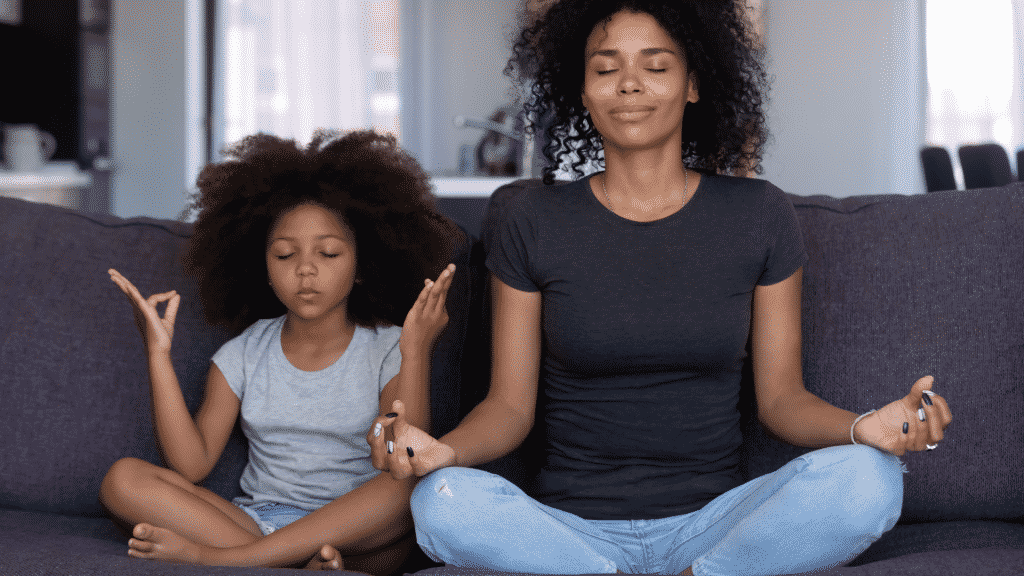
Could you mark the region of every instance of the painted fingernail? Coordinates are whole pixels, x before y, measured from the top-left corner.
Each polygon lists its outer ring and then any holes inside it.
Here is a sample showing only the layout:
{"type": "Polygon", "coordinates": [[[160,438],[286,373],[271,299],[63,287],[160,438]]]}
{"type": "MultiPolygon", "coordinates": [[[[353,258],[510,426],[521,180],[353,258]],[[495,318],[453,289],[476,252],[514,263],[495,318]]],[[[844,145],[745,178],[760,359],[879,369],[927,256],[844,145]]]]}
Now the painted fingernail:
{"type": "Polygon", "coordinates": [[[388,454],[392,454],[394,449],[394,445],[393,441],[387,441],[387,452],[388,454]]]}
{"type": "Polygon", "coordinates": [[[903,425],[903,433],[906,434],[909,432],[909,424],[908,422],[904,422],[903,425]]]}
{"type": "Polygon", "coordinates": [[[410,458],[414,457],[414,452],[412,448],[411,447],[407,447],[407,453],[410,458]]]}
{"type": "Polygon", "coordinates": [[[922,398],[925,404],[930,406],[934,404],[930,398],[930,394],[925,394],[922,398]]]}
{"type": "Polygon", "coordinates": [[[379,437],[382,431],[382,424],[378,422],[375,426],[374,429],[374,437],[379,437]]]}
{"type": "Polygon", "coordinates": [[[923,408],[919,408],[918,410],[918,414],[919,418],[921,421],[925,421],[925,413],[923,408]]]}
{"type": "Polygon", "coordinates": [[[385,415],[386,418],[393,418],[397,417],[398,414],[396,412],[392,412],[385,415]]]}
{"type": "Polygon", "coordinates": [[[923,394],[930,397],[935,395],[935,393],[933,391],[929,390],[925,390],[924,389],[923,394]]]}

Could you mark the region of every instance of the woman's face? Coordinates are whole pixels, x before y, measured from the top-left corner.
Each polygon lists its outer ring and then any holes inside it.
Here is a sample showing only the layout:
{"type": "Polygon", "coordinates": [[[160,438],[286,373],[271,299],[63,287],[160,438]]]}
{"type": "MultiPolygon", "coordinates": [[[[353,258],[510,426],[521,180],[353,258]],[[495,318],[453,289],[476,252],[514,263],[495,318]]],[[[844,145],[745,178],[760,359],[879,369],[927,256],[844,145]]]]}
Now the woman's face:
{"type": "Polygon", "coordinates": [[[356,268],[356,250],[353,234],[332,211],[313,204],[301,204],[281,216],[269,234],[266,262],[270,283],[276,295],[292,314],[306,320],[318,319],[331,312],[346,315],[347,300],[354,284],[356,268]]]}
{"type": "Polygon", "coordinates": [[[607,25],[597,25],[588,38],[585,53],[585,72],[582,100],[603,140],[605,149],[615,148],[630,150],[654,147],[674,139],[681,144],[682,119],[686,103],[698,101],[696,74],[689,72],[683,51],[650,14],[622,11],[613,15],[607,25]]]}

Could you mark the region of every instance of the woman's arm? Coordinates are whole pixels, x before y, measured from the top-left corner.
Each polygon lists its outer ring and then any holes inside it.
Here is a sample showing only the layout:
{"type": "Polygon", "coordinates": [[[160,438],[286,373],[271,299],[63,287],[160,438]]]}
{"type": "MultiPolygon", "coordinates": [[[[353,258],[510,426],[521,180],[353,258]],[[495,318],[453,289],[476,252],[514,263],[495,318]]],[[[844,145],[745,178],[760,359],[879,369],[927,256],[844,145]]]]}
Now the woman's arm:
{"type": "MultiPolygon", "coordinates": [[[[858,414],[835,407],[805,389],[802,377],[801,309],[802,267],[787,279],[771,286],[757,286],[754,291],[751,338],[755,388],[759,419],[769,433],[784,441],[798,446],[817,448],[851,443],[851,428],[858,414]]],[[[942,439],[944,430],[951,420],[951,413],[944,399],[933,392],[925,401],[925,393],[932,386],[932,377],[926,376],[916,382],[907,396],[892,402],[857,423],[853,433],[857,441],[901,456],[908,450],[921,450],[942,439]],[[925,416],[924,421],[919,418],[919,407],[925,416]]]]}
{"type": "Polygon", "coordinates": [[[509,286],[491,273],[493,322],[492,364],[490,390],[484,400],[470,412],[458,427],[439,440],[455,449],[457,466],[471,467],[497,459],[512,451],[522,443],[533,426],[537,395],[541,354],[541,292],[523,292],[509,286]]]}
{"type": "Polygon", "coordinates": [[[850,426],[858,415],[835,407],[805,390],[802,375],[801,304],[802,282],[802,267],[784,281],[768,286],[756,286],[754,291],[751,336],[753,371],[759,419],[769,433],[788,443],[805,447],[823,447],[850,443],[850,426]]]}
{"type": "Polygon", "coordinates": [[[508,286],[492,274],[493,343],[492,348],[492,367],[490,389],[485,399],[469,413],[457,428],[437,441],[419,429],[407,424],[401,414],[396,419],[378,419],[386,426],[393,429],[393,435],[387,430],[378,436],[368,435],[375,468],[389,470],[394,478],[405,478],[410,475],[422,476],[436,469],[454,465],[468,467],[492,461],[510,452],[520,445],[532,428],[537,394],[541,348],[541,296],[539,292],[524,292],[508,286]],[[395,450],[389,454],[385,448],[387,438],[394,438],[395,450]],[[407,457],[406,446],[414,449],[414,458],[407,457]]]}
{"type": "Polygon", "coordinates": [[[111,278],[127,296],[133,307],[138,327],[145,341],[148,360],[151,389],[153,420],[159,448],[167,465],[193,483],[198,482],[209,474],[222,453],[239,412],[240,402],[217,367],[211,363],[203,401],[194,421],[188,410],[170,356],[174,321],[181,296],[173,292],[154,295],[145,300],[134,285],[114,270],[110,270],[111,278]],[[159,316],[155,305],[164,301],[168,302],[164,317],[159,316]]]}

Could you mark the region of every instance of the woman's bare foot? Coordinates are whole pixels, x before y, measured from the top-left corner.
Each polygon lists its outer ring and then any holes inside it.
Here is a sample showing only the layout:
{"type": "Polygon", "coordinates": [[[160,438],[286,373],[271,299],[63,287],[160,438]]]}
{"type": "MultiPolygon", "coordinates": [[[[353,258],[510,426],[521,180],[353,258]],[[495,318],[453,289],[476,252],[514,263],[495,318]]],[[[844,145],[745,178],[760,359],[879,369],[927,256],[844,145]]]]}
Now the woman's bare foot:
{"type": "Polygon", "coordinates": [[[176,534],[169,530],[144,523],[135,525],[132,532],[133,538],[129,540],[129,555],[138,558],[152,559],[182,563],[199,564],[199,546],[193,542],[176,534]]]}
{"type": "Polygon", "coordinates": [[[342,557],[337,549],[329,545],[324,545],[317,554],[312,557],[305,567],[308,570],[344,570],[344,563],[342,557]]]}

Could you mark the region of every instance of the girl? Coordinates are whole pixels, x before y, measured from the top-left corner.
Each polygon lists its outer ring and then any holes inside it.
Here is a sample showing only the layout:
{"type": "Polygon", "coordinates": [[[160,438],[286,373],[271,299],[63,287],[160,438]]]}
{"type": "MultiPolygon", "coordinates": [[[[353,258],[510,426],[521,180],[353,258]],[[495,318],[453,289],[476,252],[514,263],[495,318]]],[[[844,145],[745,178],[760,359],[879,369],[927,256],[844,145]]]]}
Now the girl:
{"type": "Polygon", "coordinates": [[[906,395],[862,416],[833,406],[805,390],[801,370],[801,270],[806,258],[794,209],[781,190],[762,180],[726,176],[759,169],[765,134],[762,95],[766,82],[741,1],[622,0],[606,2],[560,0],[520,37],[510,67],[535,83],[529,108],[539,118],[550,118],[547,179],[566,160],[577,174],[591,161],[604,165],[604,172],[554,186],[525,190],[509,200],[485,260],[492,274],[494,330],[492,381],[488,395],[453,432],[436,441],[400,418],[391,422],[399,449],[411,445],[417,458],[397,459],[374,441],[374,463],[397,478],[427,474],[411,498],[418,542],[429,556],[454,565],[537,573],[649,573],[713,575],[771,575],[812,571],[848,562],[897,523],[902,501],[901,454],[936,447],[952,417],[947,402],[931,391],[932,377],[919,378],[906,395]],[[739,473],[740,417],[737,407],[743,366],[751,363],[760,421],[770,433],[794,445],[817,448],[774,472],[744,483],[739,473]],[[544,463],[530,496],[498,476],[467,468],[503,456],[521,443],[532,427],[538,403],[546,446],[544,463]]]}
{"type": "Polygon", "coordinates": [[[229,160],[203,169],[193,203],[198,215],[185,266],[197,276],[208,320],[243,332],[220,348],[211,363],[204,399],[194,419],[189,415],[169,357],[179,296],[174,290],[146,298],[115,269],[109,275],[130,301],[148,353],[156,435],[168,469],[127,457],[115,463],[102,482],[100,498],[116,520],[133,527],[129,555],[198,564],[288,566],[311,559],[310,567],[333,568],[345,567],[384,575],[398,566],[411,546],[408,500],[414,483],[377,474],[370,463],[367,431],[377,414],[392,411],[429,428],[429,360],[432,346],[447,321],[445,300],[455,267],[442,268],[458,229],[434,211],[426,175],[392,138],[358,131],[342,137],[319,131],[306,149],[269,135],[250,136],[228,150],[229,160]],[[196,484],[214,468],[238,417],[249,442],[249,461],[241,479],[244,496],[229,502],[196,484]],[[167,303],[163,318],[156,309],[160,303],[167,303]],[[416,279],[427,277],[421,290],[416,279]]]}

